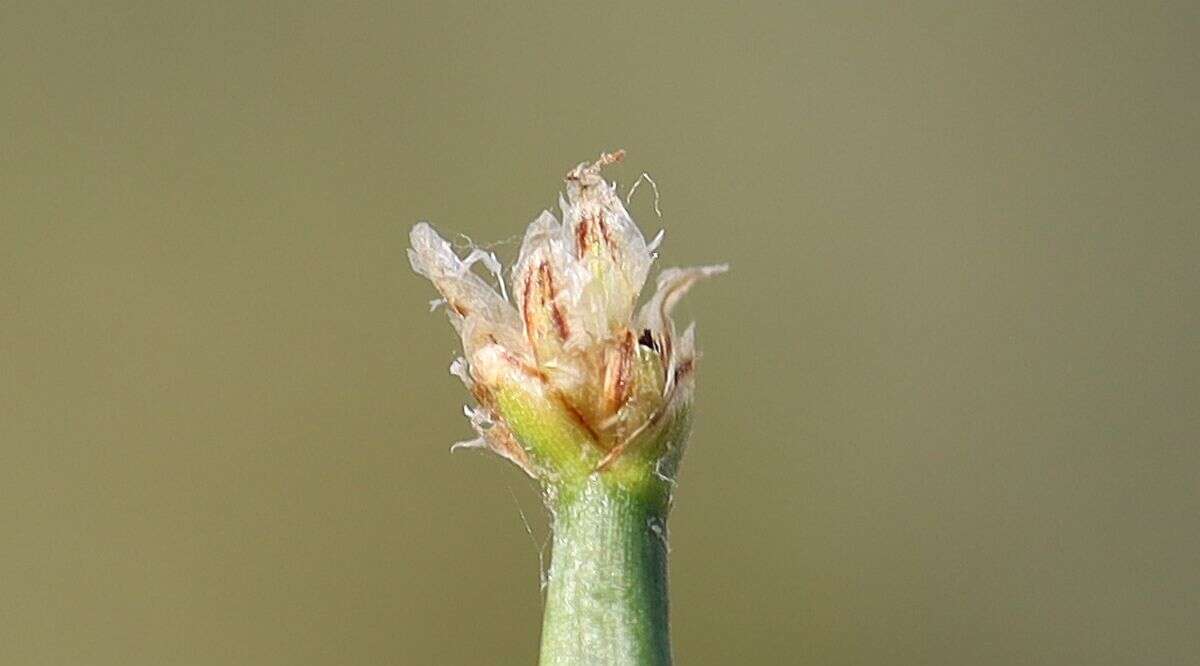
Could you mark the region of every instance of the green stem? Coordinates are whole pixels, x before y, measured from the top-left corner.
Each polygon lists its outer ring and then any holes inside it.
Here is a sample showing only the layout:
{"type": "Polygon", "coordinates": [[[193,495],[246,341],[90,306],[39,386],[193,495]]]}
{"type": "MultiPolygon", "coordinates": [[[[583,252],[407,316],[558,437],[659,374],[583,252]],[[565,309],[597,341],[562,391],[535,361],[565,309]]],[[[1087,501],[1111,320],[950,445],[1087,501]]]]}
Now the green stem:
{"type": "Polygon", "coordinates": [[[666,517],[667,505],[665,489],[658,483],[623,484],[615,475],[594,473],[570,487],[558,487],[552,501],[554,539],[541,646],[541,666],[580,666],[590,664],[617,666],[663,666],[671,663],[668,623],[666,517]]]}

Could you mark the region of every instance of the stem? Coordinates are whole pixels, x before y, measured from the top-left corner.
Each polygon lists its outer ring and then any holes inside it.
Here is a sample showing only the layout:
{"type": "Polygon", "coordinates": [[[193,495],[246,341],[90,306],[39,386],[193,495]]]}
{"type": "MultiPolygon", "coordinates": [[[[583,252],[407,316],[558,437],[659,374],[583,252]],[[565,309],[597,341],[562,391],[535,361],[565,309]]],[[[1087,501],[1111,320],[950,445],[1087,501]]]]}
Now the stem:
{"type": "Polygon", "coordinates": [[[668,622],[666,515],[667,511],[666,492],[655,483],[623,484],[614,475],[594,473],[570,487],[559,487],[550,504],[554,512],[552,557],[541,644],[541,666],[579,666],[589,664],[620,666],[669,666],[671,662],[668,622]]]}

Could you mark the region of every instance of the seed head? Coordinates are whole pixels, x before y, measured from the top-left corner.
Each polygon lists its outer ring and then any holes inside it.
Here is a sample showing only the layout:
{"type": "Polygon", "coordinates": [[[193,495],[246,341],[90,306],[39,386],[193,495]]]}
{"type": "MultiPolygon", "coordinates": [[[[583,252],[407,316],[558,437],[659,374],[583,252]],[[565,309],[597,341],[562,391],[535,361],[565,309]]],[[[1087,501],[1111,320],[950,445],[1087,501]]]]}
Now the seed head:
{"type": "Polygon", "coordinates": [[[507,289],[496,257],[476,248],[463,258],[426,222],[413,227],[409,255],[413,270],[431,280],[445,301],[447,314],[462,339],[464,356],[453,363],[450,371],[462,379],[478,403],[466,413],[479,438],[462,445],[485,446],[516,463],[530,475],[548,482],[636,464],[651,465],[657,474],[671,477],[687,436],[695,360],[694,325],[678,335],[670,315],[672,307],[698,280],[726,271],[726,265],[662,270],[656,291],[638,311],[637,302],[655,256],[610,183],[601,178],[601,169],[624,158],[621,150],[573,167],[566,175],[565,199],[560,195],[561,221],[545,210],[528,227],[507,289]],[[471,269],[476,262],[487,266],[497,281],[497,290],[471,269]]]}

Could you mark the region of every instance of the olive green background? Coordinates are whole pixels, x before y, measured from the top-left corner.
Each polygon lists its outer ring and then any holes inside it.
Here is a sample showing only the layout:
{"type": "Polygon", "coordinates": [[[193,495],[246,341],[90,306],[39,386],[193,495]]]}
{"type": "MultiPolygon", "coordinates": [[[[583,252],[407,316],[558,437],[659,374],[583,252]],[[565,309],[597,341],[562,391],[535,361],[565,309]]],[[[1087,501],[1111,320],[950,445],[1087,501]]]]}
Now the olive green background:
{"type": "Polygon", "coordinates": [[[467,394],[446,371],[458,342],[404,256],[408,229],[419,220],[488,243],[508,262],[525,223],[554,202],[565,169],[608,148],[628,148],[628,162],[610,173],[626,187],[647,170],[661,186],[661,222],[645,188],[631,206],[647,233],[667,227],[662,265],[731,262],[732,273],[695,290],[680,317],[698,320],[702,349],[696,426],[672,520],[673,632],[679,664],[1172,664],[1200,661],[1200,228],[1200,10],[1195,3],[768,3],[410,4],[35,2],[0,6],[0,664],[532,664],[540,618],[538,554],[547,526],[535,492],[515,469],[487,455],[446,450],[470,432],[459,411],[467,394]]]}

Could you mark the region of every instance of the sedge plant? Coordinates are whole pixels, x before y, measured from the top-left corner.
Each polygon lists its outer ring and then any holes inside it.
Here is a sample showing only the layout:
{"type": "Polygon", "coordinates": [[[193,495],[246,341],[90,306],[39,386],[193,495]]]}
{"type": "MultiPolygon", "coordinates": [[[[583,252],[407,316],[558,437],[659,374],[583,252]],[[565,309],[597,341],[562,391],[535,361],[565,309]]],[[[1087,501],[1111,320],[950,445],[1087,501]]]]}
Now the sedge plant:
{"type": "Polygon", "coordinates": [[[432,281],[462,342],[463,356],[450,365],[477,403],[465,410],[478,438],[459,445],[485,447],[514,463],[539,484],[550,515],[553,535],[539,658],[542,666],[616,665],[657,666],[671,663],[667,586],[667,521],[676,474],[689,433],[696,358],[694,325],[679,333],[670,315],[673,307],[695,282],[726,270],[725,266],[665,269],[658,275],[656,292],[639,308],[638,299],[653,263],[658,239],[648,243],[600,170],[623,158],[622,150],[570,169],[560,201],[562,220],[545,210],[528,227],[507,288],[496,256],[477,248],[463,258],[425,222],[412,229],[409,256],[414,270],[432,281]],[[490,270],[495,286],[471,269],[477,262],[490,270]]]}

